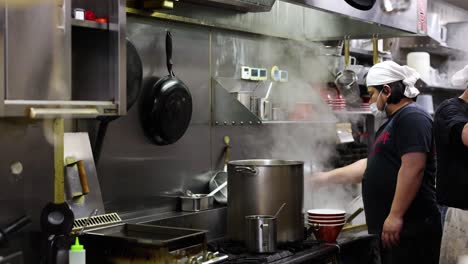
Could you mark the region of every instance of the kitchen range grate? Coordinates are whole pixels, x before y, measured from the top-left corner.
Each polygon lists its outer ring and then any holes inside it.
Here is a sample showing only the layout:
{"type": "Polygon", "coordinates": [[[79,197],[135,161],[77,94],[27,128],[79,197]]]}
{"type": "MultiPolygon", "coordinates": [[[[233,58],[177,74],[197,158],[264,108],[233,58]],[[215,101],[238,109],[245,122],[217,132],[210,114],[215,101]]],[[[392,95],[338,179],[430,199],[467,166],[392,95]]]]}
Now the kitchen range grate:
{"type": "Polygon", "coordinates": [[[76,219],[74,221],[72,233],[80,230],[85,226],[87,227],[85,228],[93,227],[102,226],[110,224],[119,223],[123,221],[117,213],[112,213],[108,214],[100,215],[90,217],[87,221],[88,217],[76,219]]]}
{"type": "Polygon", "coordinates": [[[248,252],[243,243],[227,240],[219,240],[208,243],[208,250],[220,252],[229,256],[229,258],[222,264],[251,264],[282,263],[282,261],[293,256],[298,253],[313,250],[320,250],[325,245],[324,242],[315,240],[308,240],[297,242],[279,244],[277,252],[268,254],[253,254],[248,252]]]}

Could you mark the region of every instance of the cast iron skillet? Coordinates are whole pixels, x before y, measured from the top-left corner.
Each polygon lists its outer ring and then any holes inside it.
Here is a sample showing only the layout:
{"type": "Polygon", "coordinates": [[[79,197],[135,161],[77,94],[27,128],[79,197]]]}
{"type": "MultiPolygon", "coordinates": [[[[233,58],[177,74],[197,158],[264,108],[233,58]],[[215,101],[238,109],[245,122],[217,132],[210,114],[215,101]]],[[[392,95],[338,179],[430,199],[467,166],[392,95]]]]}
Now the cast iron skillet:
{"type": "Polygon", "coordinates": [[[345,0],[345,2],[357,9],[365,11],[370,10],[374,5],[376,1],[377,0],[345,0]]]}
{"type": "MultiPolygon", "coordinates": [[[[128,112],[137,100],[141,89],[143,72],[141,59],[134,45],[133,45],[128,38],[126,41],[126,49],[127,53],[126,60],[126,76],[127,82],[126,86],[127,102],[127,110],[128,112]]],[[[98,131],[97,136],[93,150],[93,154],[96,165],[99,160],[101,152],[104,139],[109,123],[114,120],[120,116],[103,116],[98,118],[100,122],[98,131]]]]}
{"type": "Polygon", "coordinates": [[[151,86],[145,87],[140,110],[140,115],[144,132],[147,137],[156,145],[166,145],[174,143],[182,137],[188,128],[192,114],[192,99],[188,87],[180,80],[176,77],[172,69],[172,38],[171,33],[167,30],[166,37],[166,53],[167,67],[169,75],[159,79],[151,86]]]}
{"type": "Polygon", "coordinates": [[[48,203],[42,210],[40,219],[42,231],[48,234],[59,235],[65,235],[69,234],[72,230],[75,218],[74,217],[74,213],[66,202],[61,203],[48,203]]]}
{"type": "Polygon", "coordinates": [[[73,228],[74,220],[74,213],[66,202],[60,203],[54,203],[50,202],[45,206],[41,213],[40,222],[43,235],[43,243],[41,246],[41,260],[38,262],[42,264],[59,263],[66,263],[64,248],[64,245],[60,246],[58,241],[63,241],[69,235],[73,228]]]}

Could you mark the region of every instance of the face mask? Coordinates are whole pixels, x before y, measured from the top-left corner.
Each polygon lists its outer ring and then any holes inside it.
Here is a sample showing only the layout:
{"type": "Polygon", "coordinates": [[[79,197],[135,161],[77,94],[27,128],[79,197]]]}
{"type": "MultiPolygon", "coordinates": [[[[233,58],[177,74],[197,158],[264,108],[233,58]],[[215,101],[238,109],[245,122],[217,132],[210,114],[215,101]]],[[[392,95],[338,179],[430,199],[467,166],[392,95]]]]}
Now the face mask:
{"type": "Polygon", "coordinates": [[[380,118],[382,119],[387,117],[386,114],[385,109],[387,105],[387,103],[385,103],[384,110],[382,111],[378,109],[377,102],[378,101],[380,96],[382,92],[383,91],[381,91],[378,96],[376,102],[370,104],[370,110],[372,114],[373,114],[375,118],[380,118]]]}

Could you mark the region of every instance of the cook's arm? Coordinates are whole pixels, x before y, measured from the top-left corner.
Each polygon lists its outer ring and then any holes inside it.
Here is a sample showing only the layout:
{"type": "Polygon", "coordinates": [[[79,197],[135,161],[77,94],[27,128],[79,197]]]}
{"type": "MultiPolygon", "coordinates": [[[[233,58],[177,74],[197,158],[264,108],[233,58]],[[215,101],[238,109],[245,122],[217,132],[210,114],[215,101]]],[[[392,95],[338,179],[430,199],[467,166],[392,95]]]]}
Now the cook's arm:
{"type": "Polygon", "coordinates": [[[395,246],[397,245],[400,239],[400,235],[403,224],[403,217],[419,190],[423,177],[427,155],[426,153],[412,152],[402,155],[402,163],[398,175],[396,189],[392,204],[391,210],[384,223],[383,230],[381,235],[382,243],[385,248],[395,246]]]}
{"type": "Polygon", "coordinates": [[[318,173],[312,176],[312,184],[316,187],[327,184],[332,183],[338,184],[353,183],[358,183],[362,182],[363,175],[367,166],[367,159],[362,159],[344,167],[338,168],[331,171],[318,173]]]}
{"type": "Polygon", "coordinates": [[[402,163],[398,174],[397,183],[396,189],[390,213],[390,215],[402,218],[403,216],[411,204],[420,188],[423,177],[427,156],[426,153],[413,152],[415,153],[407,153],[402,156],[402,163]]]}
{"type": "Polygon", "coordinates": [[[465,146],[468,147],[468,122],[467,125],[466,123],[462,132],[462,141],[465,146]]]}

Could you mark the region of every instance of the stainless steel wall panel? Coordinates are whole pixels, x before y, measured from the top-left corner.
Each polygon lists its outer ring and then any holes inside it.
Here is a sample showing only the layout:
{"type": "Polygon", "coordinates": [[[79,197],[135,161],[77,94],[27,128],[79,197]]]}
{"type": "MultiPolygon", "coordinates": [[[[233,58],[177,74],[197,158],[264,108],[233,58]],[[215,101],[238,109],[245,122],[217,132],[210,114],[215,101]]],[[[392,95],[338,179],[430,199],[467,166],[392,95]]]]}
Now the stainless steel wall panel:
{"type": "Polygon", "coordinates": [[[6,35],[6,10],[5,6],[0,6],[0,115],[4,115],[4,100],[6,92],[6,77],[5,73],[6,67],[6,41],[5,43],[6,35]]]}
{"type": "MultiPolygon", "coordinates": [[[[110,124],[104,143],[100,162],[97,167],[101,183],[106,209],[110,208],[121,211],[159,207],[169,210],[176,210],[177,199],[172,197],[180,194],[180,190],[189,189],[195,192],[204,192],[208,190],[208,182],[210,178],[211,155],[210,142],[210,100],[209,31],[198,27],[184,26],[153,20],[129,17],[127,26],[129,39],[134,43],[141,57],[144,69],[144,83],[151,84],[157,78],[167,75],[165,55],[165,30],[170,29],[173,35],[173,56],[174,70],[177,76],[184,81],[189,88],[193,99],[193,114],[191,123],[185,135],[176,143],[168,146],[155,146],[145,137],[140,123],[139,112],[139,105],[142,99],[124,116],[110,124]]],[[[80,121],[78,129],[93,131],[93,122],[80,121]]]]}
{"type": "Polygon", "coordinates": [[[0,150],[0,185],[2,189],[0,192],[0,226],[4,226],[5,223],[24,214],[30,215],[33,221],[33,227],[38,229],[40,212],[45,204],[53,200],[53,179],[54,173],[53,164],[53,154],[51,122],[41,122],[37,121],[31,122],[24,119],[2,119],[0,122],[0,150]],[[22,173],[18,174],[13,174],[9,167],[15,162],[21,162],[23,167],[22,173]]]}
{"type": "Polygon", "coordinates": [[[70,88],[67,81],[70,75],[70,68],[67,57],[69,47],[66,42],[68,29],[70,25],[65,15],[57,16],[63,12],[62,6],[57,5],[57,1],[46,1],[42,3],[26,7],[6,6],[7,14],[6,51],[8,55],[6,59],[7,73],[7,82],[6,99],[41,100],[70,100],[70,88]]]}

